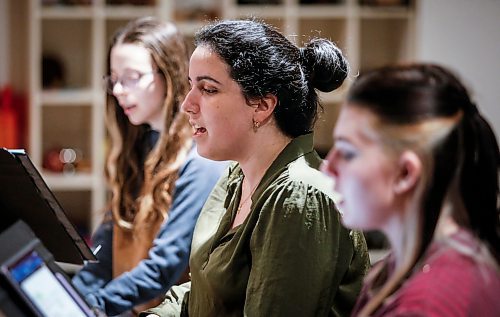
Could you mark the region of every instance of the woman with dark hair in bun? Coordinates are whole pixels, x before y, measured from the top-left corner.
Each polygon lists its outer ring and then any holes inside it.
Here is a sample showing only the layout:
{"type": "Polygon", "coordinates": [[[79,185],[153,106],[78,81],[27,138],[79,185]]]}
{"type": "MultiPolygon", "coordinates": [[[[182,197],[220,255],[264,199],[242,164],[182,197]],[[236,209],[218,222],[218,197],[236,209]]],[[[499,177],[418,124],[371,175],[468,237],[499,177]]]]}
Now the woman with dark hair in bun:
{"type": "Polygon", "coordinates": [[[171,290],[163,304],[147,312],[153,316],[344,316],[349,315],[360,289],[369,262],[364,237],[358,232],[350,231],[342,226],[329,179],[318,170],[321,160],[313,148],[313,129],[319,105],[316,89],[323,91],[332,91],[340,86],[348,74],[348,64],[341,52],[331,41],[316,38],[300,49],[271,27],[256,21],[223,21],[207,26],[197,33],[195,40],[196,48],[190,60],[189,77],[191,88],[181,108],[189,115],[199,155],[214,160],[231,160],[235,162],[216,186],[203,209],[195,229],[190,260],[191,283],[187,288],[176,287],[171,290]]]}

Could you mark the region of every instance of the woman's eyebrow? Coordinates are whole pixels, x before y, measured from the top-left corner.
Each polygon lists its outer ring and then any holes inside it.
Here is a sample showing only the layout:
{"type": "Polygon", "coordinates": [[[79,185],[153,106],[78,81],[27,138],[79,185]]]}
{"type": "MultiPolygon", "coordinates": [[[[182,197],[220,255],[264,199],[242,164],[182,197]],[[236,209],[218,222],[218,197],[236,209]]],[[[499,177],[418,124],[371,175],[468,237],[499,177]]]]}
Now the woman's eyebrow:
{"type": "MultiPolygon", "coordinates": [[[[206,75],[202,76],[200,76],[196,77],[196,81],[199,81],[206,80],[214,82],[220,85],[221,85],[221,82],[220,82],[214,78],[210,76],[206,75]]],[[[192,80],[189,76],[188,79],[189,81],[193,81],[192,80]]]]}

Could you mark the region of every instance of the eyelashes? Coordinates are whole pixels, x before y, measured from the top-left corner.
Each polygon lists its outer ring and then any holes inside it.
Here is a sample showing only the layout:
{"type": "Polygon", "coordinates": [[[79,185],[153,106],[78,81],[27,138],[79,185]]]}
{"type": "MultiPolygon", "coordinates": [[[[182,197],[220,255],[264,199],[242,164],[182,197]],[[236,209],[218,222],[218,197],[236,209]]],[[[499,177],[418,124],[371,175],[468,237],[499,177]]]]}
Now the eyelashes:
{"type": "Polygon", "coordinates": [[[212,95],[218,93],[218,89],[210,87],[208,87],[202,84],[197,85],[193,85],[191,81],[189,81],[189,87],[191,91],[194,88],[198,89],[200,91],[204,94],[212,95]]]}
{"type": "Polygon", "coordinates": [[[209,88],[201,88],[201,91],[207,94],[214,94],[218,92],[218,90],[217,89],[209,88]]]}

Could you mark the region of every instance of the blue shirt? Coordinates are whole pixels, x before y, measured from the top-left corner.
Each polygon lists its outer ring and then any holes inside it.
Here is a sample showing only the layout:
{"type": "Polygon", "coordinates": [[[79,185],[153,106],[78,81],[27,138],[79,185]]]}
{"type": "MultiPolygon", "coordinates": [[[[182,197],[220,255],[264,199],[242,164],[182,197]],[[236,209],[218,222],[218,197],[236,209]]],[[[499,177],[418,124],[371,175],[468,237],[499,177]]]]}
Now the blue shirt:
{"type": "Polygon", "coordinates": [[[179,172],[179,177],[175,183],[175,191],[173,197],[173,202],[167,218],[161,226],[146,259],[142,260],[137,267],[132,270],[112,279],[112,239],[113,223],[105,222],[100,225],[93,237],[93,242],[96,246],[101,245],[101,250],[97,253],[98,263],[88,264],[72,278],[73,284],[85,297],[89,304],[100,309],[110,315],[115,315],[130,309],[136,305],[143,303],[165,293],[173,284],[177,282],[187,267],[194,227],[201,209],[213,187],[228,164],[224,162],[216,162],[205,159],[198,155],[194,146],[179,172]]]}

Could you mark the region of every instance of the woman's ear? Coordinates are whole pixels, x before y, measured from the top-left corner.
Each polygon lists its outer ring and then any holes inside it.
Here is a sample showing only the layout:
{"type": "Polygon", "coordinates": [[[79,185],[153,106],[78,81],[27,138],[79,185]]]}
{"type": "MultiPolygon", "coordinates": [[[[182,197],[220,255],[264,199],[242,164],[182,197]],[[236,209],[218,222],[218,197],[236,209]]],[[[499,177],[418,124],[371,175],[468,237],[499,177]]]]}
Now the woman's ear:
{"type": "Polygon", "coordinates": [[[415,188],[421,176],[422,170],[422,164],[421,160],[415,152],[411,151],[406,151],[401,154],[399,159],[397,163],[398,165],[399,173],[396,180],[394,188],[394,192],[398,194],[402,194],[410,191],[415,188]]]}
{"type": "Polygon", "coordinates": [[[253,120],[256,122],[263,123],[267,121],[271,117],[278,102],[277,96],[273,94],[267,94],[267,95],[258,99],[254,105],[255,107],[253,120]]]}

